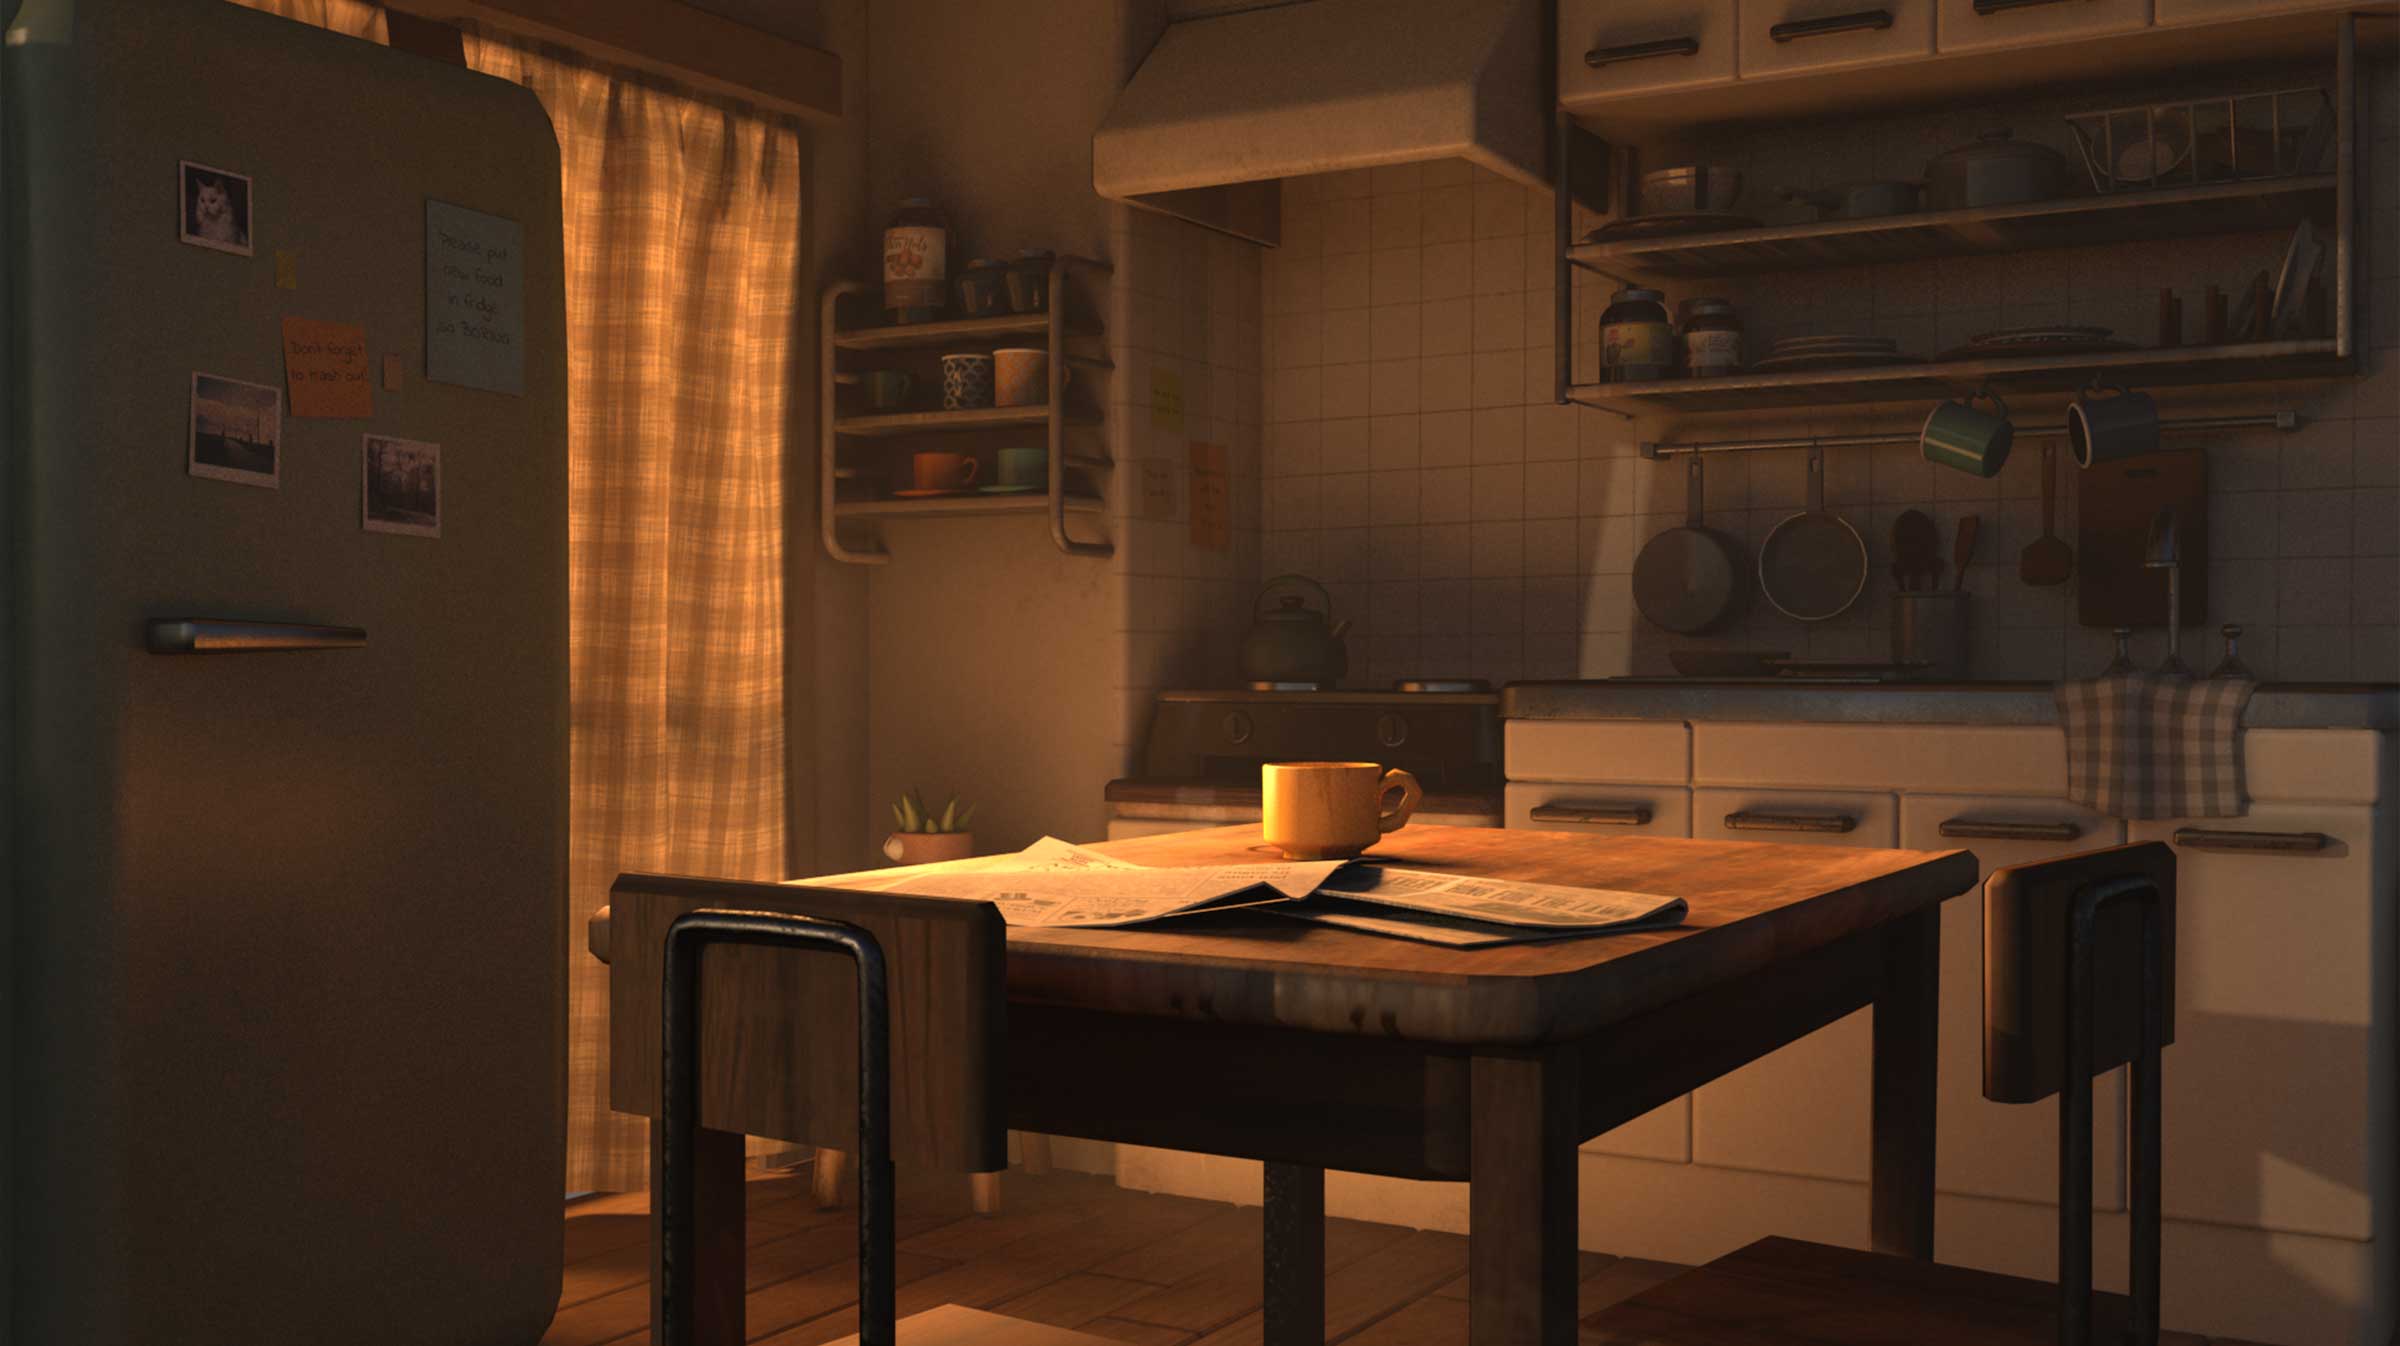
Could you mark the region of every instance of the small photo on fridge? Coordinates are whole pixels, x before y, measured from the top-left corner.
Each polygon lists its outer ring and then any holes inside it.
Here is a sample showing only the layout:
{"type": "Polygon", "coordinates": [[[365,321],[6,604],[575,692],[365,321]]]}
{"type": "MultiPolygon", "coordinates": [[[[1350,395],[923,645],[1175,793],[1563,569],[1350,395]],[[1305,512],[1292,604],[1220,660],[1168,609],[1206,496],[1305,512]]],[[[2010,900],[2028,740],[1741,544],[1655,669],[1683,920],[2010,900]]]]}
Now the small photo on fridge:
{"type": "Polygon", "coordinates": [[[190,475],[271,488],[279,486],[281,389],[195,372],[192,376],[187,464],[190,475]]]}
{"type": "Polygon", "coordinates": [[[244,256],[252,256],[252,181],[248,176],[184,160],[180,164],[180,237],[184,243],[244,256]]]}
{"type": "Polygon", "coordinates": [[[363,438],[362,489],[362,523],[367,531],[434,537],[441,536],[440,445],[368,433],[363,438]]]}

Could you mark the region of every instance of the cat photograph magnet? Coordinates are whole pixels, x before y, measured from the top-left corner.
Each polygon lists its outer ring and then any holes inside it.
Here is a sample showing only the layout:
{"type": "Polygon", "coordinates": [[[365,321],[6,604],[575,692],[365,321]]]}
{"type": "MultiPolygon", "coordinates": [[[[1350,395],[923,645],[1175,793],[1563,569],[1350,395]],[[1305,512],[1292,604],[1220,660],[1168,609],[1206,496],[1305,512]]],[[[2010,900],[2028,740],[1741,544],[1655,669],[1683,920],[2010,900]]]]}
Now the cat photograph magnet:
{"type": "Polygon", "coordinates": [[[252,256],[252,180],[248,176],[189,161],[180,162],[180,236],[183,243],[242,256],[252,256]]]}

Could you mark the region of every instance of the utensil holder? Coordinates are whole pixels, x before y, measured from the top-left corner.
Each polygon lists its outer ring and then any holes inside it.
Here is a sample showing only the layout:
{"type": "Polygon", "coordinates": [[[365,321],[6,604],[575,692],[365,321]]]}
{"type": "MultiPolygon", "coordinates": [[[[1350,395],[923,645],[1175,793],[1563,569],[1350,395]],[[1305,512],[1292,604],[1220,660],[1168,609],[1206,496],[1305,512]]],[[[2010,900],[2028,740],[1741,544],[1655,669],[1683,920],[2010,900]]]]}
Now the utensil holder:
{"type": "Polygon", "coordinates": [[[1895,663],[1923,666],[1915,671],[1922,676],[1938,678],[1963,678],[1968,671],[1969,594],[1959,590],[1900,591],[1892,594],[1891,655],[1895,663]]]}

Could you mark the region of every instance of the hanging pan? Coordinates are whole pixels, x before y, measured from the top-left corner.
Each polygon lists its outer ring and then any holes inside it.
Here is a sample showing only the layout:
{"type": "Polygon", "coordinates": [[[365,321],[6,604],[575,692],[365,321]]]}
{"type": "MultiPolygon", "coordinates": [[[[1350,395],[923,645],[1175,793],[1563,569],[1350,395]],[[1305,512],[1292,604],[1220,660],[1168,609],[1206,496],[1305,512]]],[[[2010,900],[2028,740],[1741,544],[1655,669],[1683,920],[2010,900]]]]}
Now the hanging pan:
{"type": "Polygon", "coordinates": [[[1637,607],[1647,621],[1669,632],[1696,635],[1717,627],[1738,610],[1746,594],[1746,558],[1739,543],[1726,534],[1703,526],[1702,464],[1699,454],[1690,454],[1687,469],[1687,523],[1659,533],[1648,541],[1633,564],[1633,589],[1637,607]]]}
{"type": "Polygon", "coordinates": [[[1777,610],[1794,619],[1811,622],[1828,620],[1847,610],[1863,591],[1868,571],[1868,553],[1862,537],[1848,521],[1825,508],[1823,449],[1812,446],[1808,456],[1807,508],[1784,519],[1765,537],[1760,550],[1758,569],[1760,589],[1777,610]]]}

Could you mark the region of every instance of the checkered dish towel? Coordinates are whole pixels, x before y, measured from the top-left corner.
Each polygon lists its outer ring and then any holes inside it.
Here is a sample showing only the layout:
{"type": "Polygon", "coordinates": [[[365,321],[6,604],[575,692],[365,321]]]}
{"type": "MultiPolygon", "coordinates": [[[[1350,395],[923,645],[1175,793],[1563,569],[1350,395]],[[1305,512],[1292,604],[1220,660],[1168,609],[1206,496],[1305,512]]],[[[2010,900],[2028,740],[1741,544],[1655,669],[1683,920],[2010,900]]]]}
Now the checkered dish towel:
{"type": "Polygon", "coordinates": [[[2097,811],[2126,819],[2239,816],[2248,807],[2240,731],[2243,712],[2257,684],[2244,678],[2186,678],[2134,673],[2061,683],[2055,693],[2068,753],[2068,798],[2097,811]]]}

